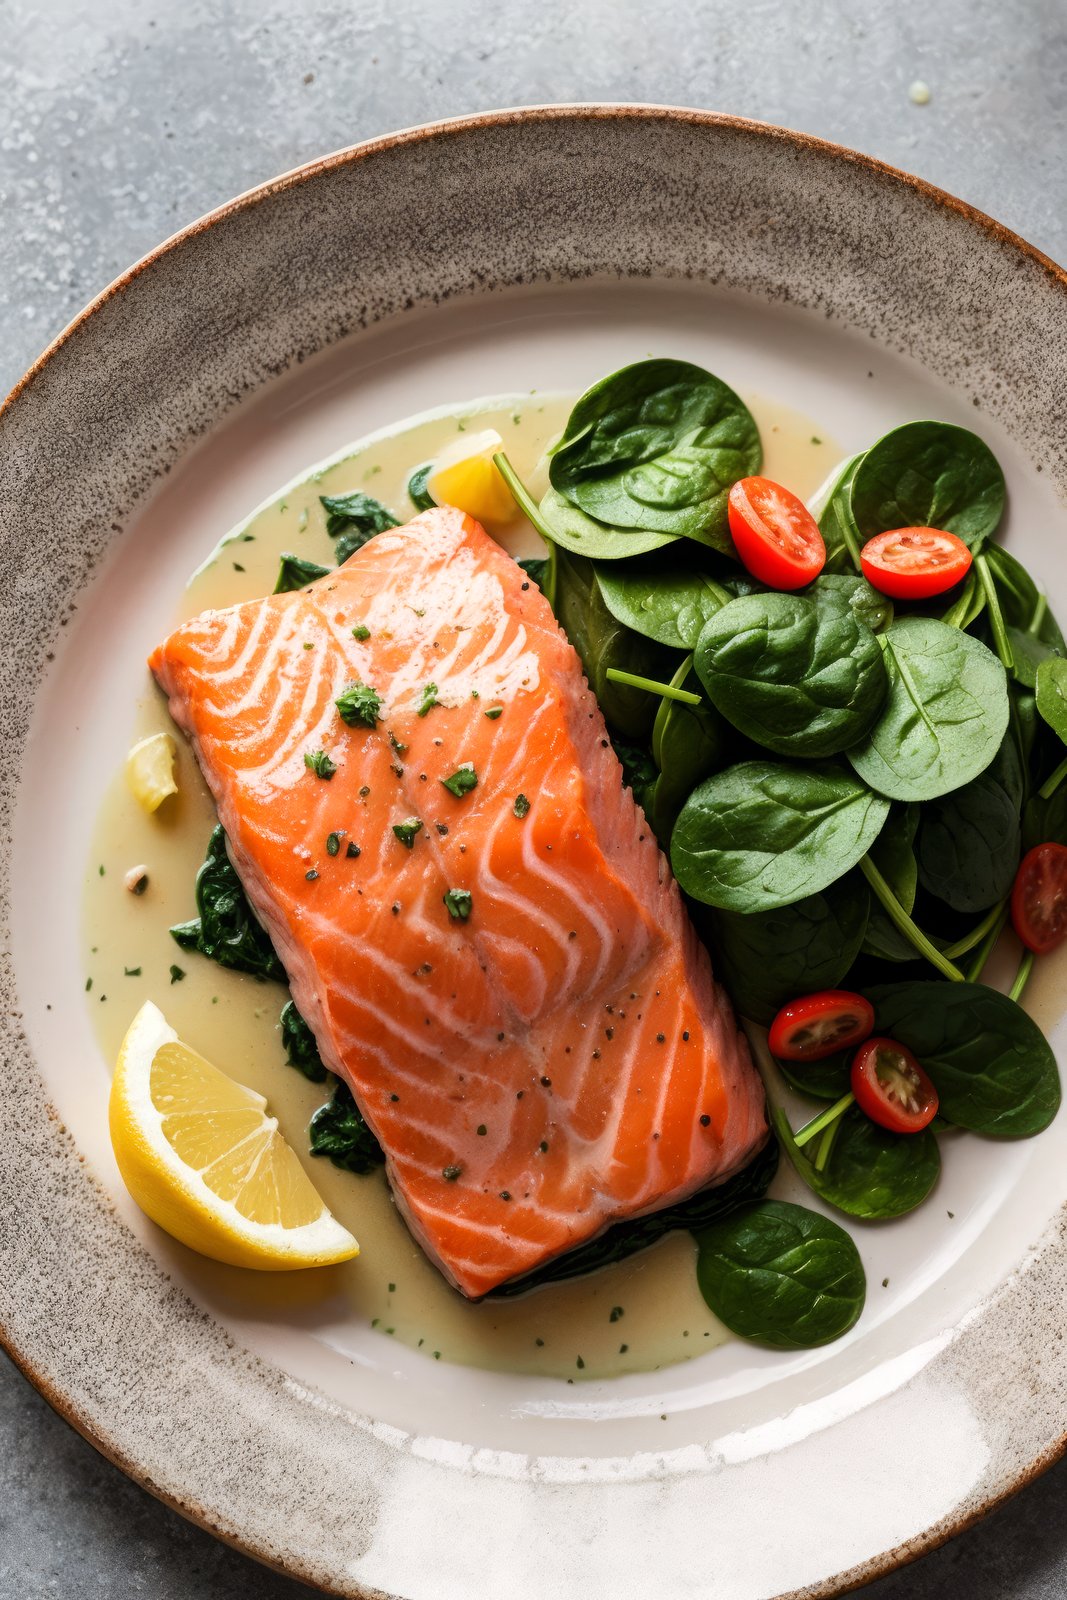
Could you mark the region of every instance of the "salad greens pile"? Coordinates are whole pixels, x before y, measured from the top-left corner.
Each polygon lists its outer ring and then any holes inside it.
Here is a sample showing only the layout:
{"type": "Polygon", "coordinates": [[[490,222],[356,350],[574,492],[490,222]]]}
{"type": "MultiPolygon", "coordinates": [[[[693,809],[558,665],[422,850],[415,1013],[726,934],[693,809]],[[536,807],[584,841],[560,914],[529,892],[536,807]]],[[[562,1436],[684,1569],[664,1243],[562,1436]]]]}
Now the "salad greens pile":
{"type": "MultiPolygon", "coordinates": [[[[826,567],[804,588],[784,593],[756,580],[737,559],[727,516],[729,489],[761,468],[759,430],[743,401],[719,379],[686,361],[646,360],[604,378],[579,398],[549,460],[550,487],[538,505],[502,454],[493,458],[519,506],[546,541],[546,557],[525,562],[580,656],[629,784],[666,852],[715,967],[744,1017],[764,1026],[794,997],[846,986],[873,1004],[876,1030],[912,1050],[938,1090],[939,1116],[918,1134],[896,1134],[870,1120],[852,1100],[848,1055],[779,1064],[782,1080],[822,1109],[797,1132],[771,1094],[772,1137],[742,1174],[675,1207],[621,1225],[500,1292],[512,1295],[605,1265],[680,1227],[695,1236],[698,1284],[710,1308],[737,1334],[782,1349],[837,1339],[859,1318],[866,1292],[862,1262],[851,1236],[820,1213],[765,1197],[782,1149],[813,1194],[846,1216],[865,1221],[899,1217],[925,1200],[940,1174],[939,1137],[951,1127],[993,1137],[1026,1137],[1047,1128],[1061,1100],[1056,1061],[1040,1030],[1018,1004],[1033,956],[1025,955],[1009,996],[980,982],[1002,928],[1021,854],[1045,840],[1067,844],[1067,644],[1037,583],[996,537],[1005,506],[1005,477],[986,443],[964,428],[927,419],[897,427],[840,467],[811,507],[826,547],[826,567]],[[911,526],[946,529],[965,543],[974,559],[962,582],[934,600],[892,603],[861,575],[860,550],[876,533],[911,526]]],[[[198,919],[171,930],[180,944],[265,980],[285,976],[230,864],[220,826],[197,881],[198,919]]],[[[311,1119],[311,1149],[353,1172],[368,1172],[384,1158],[346,1087],[334,1080],[333,1096],[311,1119]]],[[[339,561],[397,519],[378,502],[361,492],[322,499],[339,561]]],[[[313,1082],[328,1079],[310,1031],[290,1000],[280,1021],[289,1061],[313,1082]]],[[[278,588],[298,587],[327,570],[284,556],[278,588]]],[[[417,510],[430,506],[427,462],[413,469],[407,492],[417,510]]]]}

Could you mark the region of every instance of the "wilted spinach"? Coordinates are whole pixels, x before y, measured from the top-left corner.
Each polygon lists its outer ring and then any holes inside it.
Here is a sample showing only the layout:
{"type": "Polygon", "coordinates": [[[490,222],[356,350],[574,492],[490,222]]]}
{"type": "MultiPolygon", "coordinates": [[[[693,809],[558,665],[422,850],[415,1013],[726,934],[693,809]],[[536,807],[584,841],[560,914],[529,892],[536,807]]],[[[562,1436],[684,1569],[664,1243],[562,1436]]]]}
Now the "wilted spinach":
{"type": "Polygon", "coordinates": [[[311,1155],[326,1157],[343,1170],[360,1175],[368,1175],[385,1161],[384,1152],[362,1116],[347,1085],[337,1079],[332,1097],[314,1113],[308,1126],[311,1155]]]}
{"type": "Polygon", "coordinates": [[[720,908],[745,913],[775,909],[823,890],[858,863],[877,838],[889,809],[887,800],[872,793],[845,770],[826,763],[794,767],[768,762],[752,761],[739,764],[706,780],[693,791],[681,812],[672,837],[671,860],[676,877],[686,894],[720,908]]]}
{"type": "Polygon", "coordinates": [[[551,487],[588,515],[611,527],[647,530],[689,538],[732,554],[727,522],[727,495],[734,481],[759,471],[761,450],[757,426],[742,400],[717,377],[690,363],[663,359],[643,361],[617,371],[588,389],[577,401],[550,462],[551,487]]]}
{"type": "Polygon", "coordinates": [[[299,590],[316,580],[327,575],[332,569],[288,552],[282,552],[279,570],[273,593],[291,592],[299,590]]]}
{"type": "Polygon", "coordinates": [[[834,1221],[792,1203],[764,1199],[737,1209],[698,1233],[697,1279],[703,1297],[714,1314],[737,1335],[779,1349],[801,1349],[825,1344],[841,1336],[854,1325],[863,1310],[866,1288],[864,1269],[854,1242],[834,1221]]]}
{"type": "Polygon", "coordinates": [[[435,463],[431,460],[420,465],[410,474],[407,485],[408,496],[418,513],[435,508],[435,503],[428,491],[428,480],[435,463]]]}
{"type": "Polygon", "coordinates": [[[205,859],[197,874],[195,892],[198,915],[195,919],[171,928],[171,935],[183,949],[198,952],[233,970],[243,971],[263,980],[286,981],[286,974],[267,933],[253,911],[227,853],[225,833],[220,823],[210,836],[205,859]]]}
{"type": "Polygon", "coordinates": [[[757,743],[779,754],[818,760],[841,752],[865,736],[877,718],[888,688],[881,648],[870,630],[846,605],[822,605],[797,594],[769,593],[734,599],[711,617],[702,630],[694,654],[696,670],[714,707],[732,724],[757,743]]]}
{"type": "Polygon", "coordinates": [[[399,525],[398,520],[378,501],[358,489],[341,495],[320,496],[320,501],[327,513],[327,534],[338,539],[337,552],[338,563],[342,563],[376,534],[399,525]]]}
{"type": "Polygon", "coordinates": [[[321,1059],[314,1035],[291,999],[283,1008],[280,1019],[280,1029],[288,1063],[299,1071],[311,1082],[324,1082],[327,1076],[327,1070],[321,1059]]]}

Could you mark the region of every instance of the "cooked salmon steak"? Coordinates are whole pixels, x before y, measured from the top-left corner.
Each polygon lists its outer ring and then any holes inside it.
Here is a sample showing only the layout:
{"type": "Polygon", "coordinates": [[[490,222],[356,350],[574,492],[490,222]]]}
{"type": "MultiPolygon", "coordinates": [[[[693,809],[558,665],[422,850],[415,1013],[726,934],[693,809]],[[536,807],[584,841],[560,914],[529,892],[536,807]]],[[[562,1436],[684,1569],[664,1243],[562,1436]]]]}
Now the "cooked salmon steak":
{"type": "Polygon", "coordinates": [[[740,1170],[767,1136],[762,1089],[727,1000],[691,927],[663,856],[628,790],[578,659],[534,582],[470,517],[441,508],[373,538],[343,566],[305,589],[206,613],[178,628],[149,660],[210,784],[238,873],[286,968],[296,1005],[314,1032],[324,1063],[346,1082],[385,1152],[394,1197],[423,1248],[458,1289],[473,1299],[588,1240],[618,1220],[660,1209],[740,1170]]]}

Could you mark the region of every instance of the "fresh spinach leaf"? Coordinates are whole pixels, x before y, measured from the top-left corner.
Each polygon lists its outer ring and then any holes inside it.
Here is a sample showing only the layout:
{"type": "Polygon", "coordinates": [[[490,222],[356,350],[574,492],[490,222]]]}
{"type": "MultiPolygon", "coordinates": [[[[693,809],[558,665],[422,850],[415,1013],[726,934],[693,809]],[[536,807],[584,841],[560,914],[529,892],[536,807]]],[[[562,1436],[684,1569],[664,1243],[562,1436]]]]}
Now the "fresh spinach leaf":
{"type": "Polygon", "coordinates": [[[787,1202],[765,1199],[735,1210],[698,1233],[697,1281],[710,1310],[737,1335],[777,1349],[800,1349],[823,1345],[840,1337],[859,1320],[866,1294],[865,1274],[855,1243],[840,1226],[817,1213],[787,1202]]]}
{"type": "Polygon", "coordinates": [[[874,633],[883,632],[894,620],[894,607],[891,600],[877,591],[866,579],[855,573],[833,573],[824,571],[813,584],[801,592],[819,606],[845,606],[874,633]]]}
{"type": "Polygon", "coordinates": [[[362,1116],[346,1083],[337,1079],[332,1097],[313,1114],[309,1126],[309,1142],[311,1155],[328,1158],[335,1165],[356,1175],[368,1175],[384,1162],[385,1156],[377,1140],[362,1116]]]}
{"type": "Polygon", "coordinates": [[[693,648],[705,623],[723,604],[723,590],[711,579],[701,572],[639,569],[605,565],[597,568],[597,578],[605,604],[614,616],[626,626],[663,645],[688,651],[693,648]]]}
{"type": "Polygon", "coordinates": [[[1025,567],[1006,548],[991,542],[984,551],[992,572],[1005,621],[1014,628],[1027,631],[1058,654],[1067,656],[1067,644],[1056,619],[1035,582],[1025,567]]]}
{"type": "Polygon", "coordinates": [[[928,1196],[940,1173],[940,1156],[936,1137],[928,1127],[913,1135],[894,1134],[874,1123],[855,1104],[841,1115],[826,1164],[820,1172],[812,1158],[820,1141],[818,1137],[802,1148],[797,1148],[788,1120],[779,1108],[771,1108],[772,1123],[782,1145],[801,1178],[817,1195],[849,1215],[872,1220],[893,1218],[913,1210],[928,1196]]]}
{"type": "Polygon", "coordinates": [[[1003,472],[988,446],[969,430],[938,421],[915,421],[893,429],[868,450],[857,466],[850,489],[851,513],[864,541],[885,530],[926,525],[954,533],[974,550],[994,533],[1002,517],[1006,492],[1003,472]]]}
{"type": "Polygon", "coordinates": [[[1067,661],[1057,657],[1051,657],[1041,663],[1037,671],[1035,688],[1037,709],[1044,720],[1062,742],[1067,743],[1067,661]]]}
{"type": "Polygon", "coordinates": [[[326,1080],[327,1070],[321,1059],[314,1035],[291,999],[283,1008],[280,1019],[280,1029],[288,1063],[299,1071],[311,1082],[322,1082],[326,1080]]]}
{"type": "Polygon", "coordinates": [[[1036,792],[1028,799],[1023,815],[1021,850],[1024,854],[1035,846],[1045,842],[1055,842],[1067,845],[1067,784],[1061,783],[1046,801],[1036,792]]]}
{"type": "MultiPolygon", "coordinates": [[[[918,806],[897,803],[891,807],[889,817],[870,852],[871,860],[909,916],[914,907],[918,881],[918,868],[914,851],[914,843],[919,820],[918,806]]],[[[900,932],[878,900],[874,898],[863,944],[864,953],[876,958],[895,962],[915,960],[917,952],[914,945],[900,932]]]]}
{"type": "Polygon", "coordinates": [[[727,525],[727,496],[733,483],[760,470],[761,450],[757,427],[746,406],[728,386],[708,372],[686,362],[657,359],[631,365],[598,382],[577,400],[549,466],[552,487],[585,513],[610,527],[648,530],[693,539],[730,554],[733,548],[727,525]]]}
{"type": "Polygon", "coordinates": [[[540,515],[556,545],[577,555],[596,561],[613,561],[642,555],[676,542],[675,536],[643,528],[616,528],[597,521],[550,487],[540,503],[540,515]]]}
{"type": "Polygon", "coordinates": [[[1000,662],[986,646],[968,634],[931,618],[912,616],[897,620],[881,637],[891,686],[882,712],[867,738],[848,752],[848,758],[858,775],[877,793],[902,801],[928,801],[968,783],[989,765],[1001,743],[1008,723],[1009,705],[1006,675],[1000,662]]]}
{"type": "Polygon", "coordinates": [[[1033,690],[1036,686],[1039,669],[1046,660],[1062,658],[1064,652],[1051,644],[1044,642],[1037,634],[1009,624],[1006,629],[1013,660],[1012,675],[1015,681],[1027,689],[1033,690]]]}
{"type": "Polygon", "coordinates": [[[784,1081],[798,1093],[819,1101],[836,1102],[850,1091],[852,1049],[810,1062],[786,1062],[775,1058],[775,1063],[784,1081]]]}
{"type": "Polygon", "coordinates": [[[1030,1136],[1043,1130],[1053,1120],[1060,1102],[1060,1083],[1054,1054],[1038,1027],[1020,1006],[1001,993],[981,984],[921,981],[875,987],[867,991],[876,1013],[876,1032],[899,1040],[915,1054],[937,1087],[943,1119],[978,1133],[1002,1136],[1030,1136]]]}
{"type": "Polygon", "coordinates": [[[327,513],[327,534],[338,539],[337,552],[338,563],[343,563],[374,535],[399,525],[398,520],[377,500],[361,491],[356,491],[334,496],[320,496],[320,501],[327,513]]]}
{"type": "Polygon", "coordinates": [[[847,607],[820,604],[797,594],[769,593],[736,599],[717,611],[703,627],[694,654],[695,668],[712,703],[727,720],[753,740],[778,754],[818,759],[839,753],[866,736],[878,717],[888,686],[881,648],[869,628],[847,607]]]}
{"type": "Polygon", "coordinates": [[[327,575],[332,569],[288,552],[283,552],[280,558],[280,566],[273,593],[277,593],[298,591],[316,580],[327,575]]]}
{"type": "MultiPolygon", "coordinates": [[[[652,756],[659,770],[653,789],[642,803],[661,845],[666,848],[679,811],[695,785],[721,766],[727,749],[727,729],[717,712],[704,701],[696,708],[664,696],[660,702],[652,730],[652,756]]],[[[688,656],[671,680],[672,686],[699,693],[700,686],[688,656]]]]}
{"type": "Polygon", "coordinates": [[[610,726],[626,740],[640,740],[649,734],[659,703],[656,697],[643,690],[614,683],[607,677],[608,668],[617,668],[658,681],[669,680],[677,664],[677,655],[621,625],[604,604],[593,562],[557,550],[556,616],[581,660],[587,679],[610,726]]]}
{"type": "Polygon", "coordinates": [[[827,553],[824,574],[853,573],[858,562],[858,551],[863,541],[853,519],[850,504],[851,484],[863,455],[855,455],[842,464],[813,499],[810,508],[818,523],[827,553]]]}
{"type": "Polygon", "coordinates": [[[721,1184],[704,1189],[688,1199],[654,1213],[615,1224],[598,1237],[554,1259],[542,1267],[491,1292],[490,1298],[512,1298],[551,1282],[567,1280],[617,1262],[650,1245],[668,1233],[681,1230],[695,1232],[742,1205],[762,1197],[773,1180],[778,1168],[778,1146],[772,1135],[743,1170],[721,1184]]]}
{"type": "Polygon", "coordinates": [[[622,767],[623,784],[631,789],[638,804],[644,805],[643,794],[655,782],[659,772],[646,745],[634,744],[612,738],[611,743],[622,767]]]}
{"type": "Polygon", "coordinates": [[[692,897],[723,909],[746,913],[771,910],[820,892],[857,864],[876,839],[888,812],[888,803],[842,769],[829,764],[795,767],[753,760],[739,764],[709,778],[694,790],[678,818],[671,844],[671,863],[681,888],[692,897]]]}
{"type": "Polygon", "coordinates": [[[956,911],[967,913],[984,911],[1010,893],[1020,858],[1021,816],[1024,794],[1023,772],[1013,731],[1009,728],[992,763],[976,779],[923,807],[917,845],[918,874],[925,889],[956,911]]]}
{"type": "Polygon", "coordinates": [[[428,480],[435,464],[431,459],[415,468],[408,479],[407,488],[408,496],[418,513],[434,508],[435,502],[428,491],[428,480]]]}
{"type": "Polygon", "coordinates": [[[695,906],[697,926],[711,944],[716,975],[725,985],[740,1013],[758,1023],[768,1025],[781,1006],[798,995],[840,985],[857,957],[867,924],[870,898],[865,879],[852,872],[822,891],[775,910],[744,915],[727,911],[709,912],[695,906]]]}
{"type": "Polygon", "coordinates": [[[220,823],[210,836],[205,859],[197,873],[195,892],[198,915],[194,920],[170,928],[171,935],[183,949],[199,952],[227,968],[246,972],[263,980],[286,981],[286,974],[266,931],[254,913],[227,852],[225,833],[220,823]]]}
{"type": "Polygon", "coordinates": [[[540,588],[544,589],[545,577],[549,563],[546,558],[526,558],[516,562],[540,588]]]}

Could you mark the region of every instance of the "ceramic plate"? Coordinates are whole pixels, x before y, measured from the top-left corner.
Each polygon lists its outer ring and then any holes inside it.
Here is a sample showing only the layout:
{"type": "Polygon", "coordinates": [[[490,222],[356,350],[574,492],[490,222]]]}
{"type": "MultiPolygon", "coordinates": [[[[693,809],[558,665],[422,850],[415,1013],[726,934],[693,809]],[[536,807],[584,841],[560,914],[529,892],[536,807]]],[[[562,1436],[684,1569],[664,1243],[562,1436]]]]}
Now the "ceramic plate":
{"type": "MultiPolygon", "coordinates": [[[[1008,472],[1012,540],[1067,612],[1062,536],[1067,468],[1067,279],[1031,248],[950,197],[853,153],[779,130],[688,111],[587,107],[509,112],[417,130],[341,152],[239,199],[161,247],[88,308],[19,385],[3,413],[0,506],[4,551],[1,889],[10,939],[4,961],[4,1114],[0,1122],[0,1326],[14,1360],[87,1438],[157,1495],[249,1552],[336,1593],[445,1600],[506,1593],[518,1600],[699,1596],[727,1600],[837,1593],[944,1540],[1044,1466],[1062,1449],[1067,1395],[1063,1132],[995,1149],[975,1138],[950,1148],[936,1199],[900,1224],[861,1232],[871,1293],[860,1325],[829,1348],[785,1356],[732,1342],[662,1371],[580,1383],[437,1362],[343,1316],[327,1292],[284,1303],[235,1283],[162,1238],[131,1206],[115,1171],[106,1133],[107,1066],[90,1026],[80,931],[81,889],[94,811],[129,742],[129,684],[171,613],[175,592],[215,538],[309,463],[411,413],[513,389],[568,390],[648,351],[685,357],[816,419],[849,451],[897,421],[930,414],[980,427],[1008,472]]],[[[1050,964],[1033,987],[1030,1008],[1060,1043],[1063,967],[1050,964]]]]}

